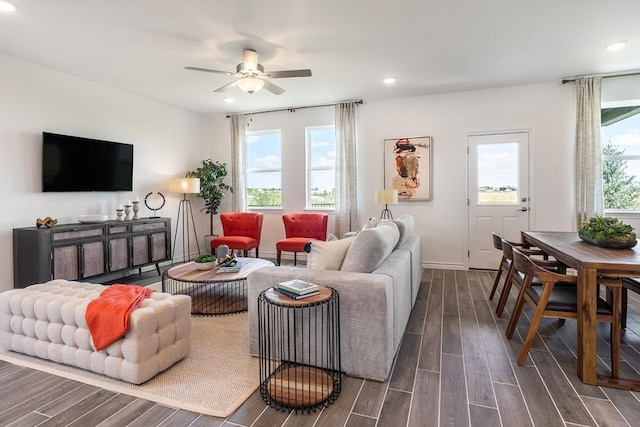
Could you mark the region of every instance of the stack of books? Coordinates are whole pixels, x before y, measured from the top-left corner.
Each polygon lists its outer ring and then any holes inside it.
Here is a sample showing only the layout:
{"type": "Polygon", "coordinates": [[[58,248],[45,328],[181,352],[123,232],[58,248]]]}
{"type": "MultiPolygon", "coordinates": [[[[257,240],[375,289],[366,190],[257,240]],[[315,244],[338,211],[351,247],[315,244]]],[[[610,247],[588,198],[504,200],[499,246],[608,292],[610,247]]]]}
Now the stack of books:
{"type": "Polygon", "coordinates": [[[277,284],[273,289],[277,292],[287,296],[294,299],[300,299],[320,294],[318,285],[304,281],[296,279],[285,282],[282,282],[277,284]]]}
{"type": "Polygon", "coordinates": [[[230,265],[226,265],[222,264],[219,267],[217,272],[220,273],[236,273],[240,271],[242,267],[242,263],[240,261],[236,261],[230,265]]]}

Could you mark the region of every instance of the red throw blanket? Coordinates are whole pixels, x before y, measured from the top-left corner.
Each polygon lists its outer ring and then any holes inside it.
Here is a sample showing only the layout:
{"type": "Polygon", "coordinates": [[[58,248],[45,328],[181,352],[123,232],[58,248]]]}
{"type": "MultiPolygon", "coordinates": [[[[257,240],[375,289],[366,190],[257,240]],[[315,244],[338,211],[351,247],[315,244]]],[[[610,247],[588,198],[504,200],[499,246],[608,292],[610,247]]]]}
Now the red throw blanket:
{"type": "Polygon", "coordinates": [[[99,298],[93,300],[88,304],[85,315],[86,321],[95,346],[97,350],[102,350],[126,334],[129,328],[129,321],[130,313],[140,305],[142,301],[150,295],[155,290],[135,285],[127,285],[115,284],[110,286],[100,294],[99,298]]]}

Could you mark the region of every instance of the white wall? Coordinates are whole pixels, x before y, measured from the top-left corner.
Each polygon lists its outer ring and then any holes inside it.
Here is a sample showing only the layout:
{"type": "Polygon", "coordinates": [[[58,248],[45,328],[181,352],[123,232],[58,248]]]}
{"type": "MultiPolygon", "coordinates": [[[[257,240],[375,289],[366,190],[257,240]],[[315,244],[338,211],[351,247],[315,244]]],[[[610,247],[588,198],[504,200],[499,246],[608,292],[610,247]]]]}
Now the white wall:
{"type": "MultiPolygon", "coordinates": [[[[13,288],[13,271],[12,228],[35,226],[36,218],[50,216],[62,223],[76,222],[79,214],[107,213],[114,219],[116,206],[138,196],[142,202],[146,193],[161,191],[168,200],[160,215],[172,217],[174,227],[179,195],[168,193],[167,180],[172,177],[184,176],[185,171],[195,168],[202,159],[203,144],[211,135],[207,120],[201,116],[86,81],[0,54],[0,144],[2,155],[0,171],[0,198],[2,202],[2,214],[0,218],[0,291],[13,288]],[[132,192],[60,193],[41,193],[41,134],[45,131],[134,144],[134,180],[132,192]]],[[[198,216],[198,229],[204,231],[205,217],[198,216]]],[[[141,216],[150,216],[151,212],[141,204],[141,216]]],[[[176,247],[177,255],[181,256],[181,248],[176,247]]]]}
{"type": "MultiPolygon", "coordinates": [[[[471,133],[527,130],[531,132],[533,141],[530,145],[532,230],[571,230],[573,226],[572,185],[573,169],[574,97],[573,86],[552,82],[543,84],[518,86],[380,101],[366,101],[357,109],[358,171],[358,184],[360,219],[361,224],[370,216],[379,216],[382,207],[374,202],[374,190],[383,187],[383,139],[407,136],[433,136],[433,200],[429,202],[405,202],[391,207],[394,217],[404,213],[412,214],[416,221],[416,230],[422,237],[423,265],[456,268],[467,266],[467,215],[466,136],[471,133]]],[[[270,220],[262,237],[261,254],[275,251],[275,242],[283,233],[278,212],[270,220]]],[[[213,125],[216,144],[220,144],[220,151],[228,150],[229,129],[213,125]]],[[[280,113],[292,120],[300,120],[298,113],[315,111],[311,109],[280,113]]],[[[282,122],[263,123],[270,116],[254,116],[254,122],[260,118],[262,126],[277,128],[282,122]]]]}

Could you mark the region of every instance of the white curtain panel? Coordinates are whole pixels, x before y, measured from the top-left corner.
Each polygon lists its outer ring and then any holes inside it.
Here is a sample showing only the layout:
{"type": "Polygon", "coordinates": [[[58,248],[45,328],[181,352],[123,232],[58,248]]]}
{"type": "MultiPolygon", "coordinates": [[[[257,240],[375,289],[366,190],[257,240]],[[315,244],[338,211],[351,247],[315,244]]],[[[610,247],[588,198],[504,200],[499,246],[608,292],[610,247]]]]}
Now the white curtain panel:
{"type": "Polygon", "coordinates": [[[601,93],[602,77],[582,77],[575,80],[577,105],[576,128],[575,184],[575,199],[577,227],[579,228],[583,221],[596,215],[604,215],[602,168],[601,141],[601,93]]]}
{"type": "Polygon", "coordinates": [[[336,104],[335,109],[336,162],[335,234],[339,237],[350,231],[358,228],[357,193],[356,143],[356,102],[346,102],[336,104]]]}
{"type": "Polygon", "coordinates": [[[246,194],[245,141],[245,124],[244,115],[236,114],[230,117],[231,135],[232,167],[231,168],[233,194],[232,192],[232,212],[243,212],[247,210],[246,194]]]}

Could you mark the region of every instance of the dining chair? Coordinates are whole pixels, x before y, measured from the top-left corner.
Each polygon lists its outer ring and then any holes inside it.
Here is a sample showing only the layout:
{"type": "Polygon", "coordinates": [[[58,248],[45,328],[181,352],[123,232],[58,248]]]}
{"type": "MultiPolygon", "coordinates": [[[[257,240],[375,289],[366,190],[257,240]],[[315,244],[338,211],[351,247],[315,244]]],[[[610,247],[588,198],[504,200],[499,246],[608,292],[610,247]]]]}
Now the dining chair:
{"type": "Polygon", "coordinates": [[[285,231],[285,238],[276,242],[277,256],[277,265],[281,264],[281,251],[294,252],[294,266],[297,264],[297,252],[303,252],[305,244],[311,241],[316,240],[325,241],[327,236],[328,214],[310,213],[291,213],[282,215],[285,231]]]}
{"type": "Polygon", "coordinates": [[[223,236],[211,240],[210,244],[212,253],[215,253],[215,249],[221,245],[226,245],[232,250],[242,250],[245,257],[248,256],[248,250],[255,248],[257,259],[259,256],[259,249],[263,219],[263,213],[241,212],[220,213],[220,218],[223,231],[223,236]]]}
{"type": "Polygon", "coordinates": [[[627,311],[628,297],[628,290],[630,290],[639,294],[640,294],[640,279],[634,278],[623,278],[622,281],[623,288],[622,289],[621,326],[622,328],[626,328],[628,315],[627,311]]]}
{"type": "MultiPolygon", "coordinates": [[[[578,276],[557,273],[549,271],[538,265],[538,261],[526,255],[518,249],[513,248],[513,268],[524,276],[516,304],[506,331],[507,338],[511,339],[523,310],[526,301],[534,310],[530,326],[518,359],[518,365],[524,364],[538,329],[540,323],[543,317],[561,319],[577,319],[577,304],[578,276]],[[541,285],[533,285],[534,278],[538,280],[541,285]]],[[[598,296],[596,318],[597,322],[607,322],[611,324],[611,374],[613,378],[619,378],[620,358],[620,320],[621,286],[605,283],[612,293],[612,304],[598,296]]],[[[614,283],[621,284],[619,280],[614,283]]]]}
{"type": "Polygon", "coordinates": [[[530,247],[526,247],[521,243],[516,243],[501,239],[500,245],[503,251],[504,265],[507,271],[504,283],[500,293],[500,298],[496,310],[496,316],[501,317],[507,302],[512,286],[515,284],[518,289],[520,289],[525,276],[516,272],[513,266],[513,249],[517,247],[522,252],[529,256],[538,256],[542,257],[539,261],[541,266],[547,269],[554,270],[563,273],[566,271],[564,266],[556,260],[550,260],[548,255],[539,249],[530,247]]]}
{"type": "Polygon", "coordinates": [[[492,231],[492,236],[494,248],[502,252],[503,252],[500,263],[490,294],[489,299],[492,300],[495,294],[500,280],[503,273],[507,276],[510,266],[511,262],[504,255],[502,244],[502,239],[499,235],[492,231]]]}

